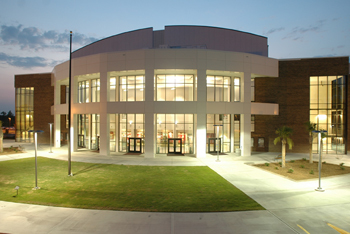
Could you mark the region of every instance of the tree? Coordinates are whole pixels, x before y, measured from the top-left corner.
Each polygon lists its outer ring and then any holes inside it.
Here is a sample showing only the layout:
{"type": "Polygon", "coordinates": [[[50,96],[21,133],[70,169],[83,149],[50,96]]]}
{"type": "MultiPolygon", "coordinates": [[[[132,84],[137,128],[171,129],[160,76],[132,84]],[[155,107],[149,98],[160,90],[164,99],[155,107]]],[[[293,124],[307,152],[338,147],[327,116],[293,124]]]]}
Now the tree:
{"type": "Polygon", "coordinates": [[[8,118],[9,117],[14,117],[14,115],[11,110],[7,113],[8,118]]]}
{"type": "Polygon", "coordinates": [[[313,123],[309,121],[305,123],[306,129],[308,131],[309,135],[309,163],[313,163],[313,159],[312,148],[313,141],[316,136],[317,135],[312,132],[316,130],[317,123],[313,123]]]}
{"type": "Polygon", "coordinates": [[[3,136],[2,125],[2,121],[0,121],[1,130],[0,133],[0,153],[4,152],[3,151],[3,136]]]}
{"type": "Polygon", "coordinates": [[[2,111],[1,114],[2,116],[6,116],[7,115],[5,111],[2,111]]]}
{"type": "Polygon", "coordinates": [[[282,167],[285,167],[286,145],[287,143],[289,147],[289,149],[292,149],[292,147],[294,144],[291,138],[289,137],[291,136],[293,132],[292,128],[286,126],[282,126],[284,127],[281,127],[276,130],[276,134],[279,136],[274,139],[274,144],[276,145],[277,143],[281,141],[282,143],[282,167]]]}

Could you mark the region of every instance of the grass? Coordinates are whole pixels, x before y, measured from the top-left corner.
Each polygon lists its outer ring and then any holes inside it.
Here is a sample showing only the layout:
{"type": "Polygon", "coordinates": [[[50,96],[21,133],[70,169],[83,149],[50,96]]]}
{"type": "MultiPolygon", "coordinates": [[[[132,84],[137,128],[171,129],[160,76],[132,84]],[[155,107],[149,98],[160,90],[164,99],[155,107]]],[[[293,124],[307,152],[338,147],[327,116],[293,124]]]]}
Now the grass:
{"type": "Polygon", "coordinates": [[[38,157],[38,186],[42,188],[38,190],[31,189],[35,186],[35,163],[34,158],[29,158],[0,162],[0,200],[54,206],[81,208],[138,211],[185,212],[216,212],[250,210],[260,210],[264,208],[209,168],[204,166],[194,167],[148,166],[140,166],[97,164],[72,162],[74,177],[68,176],[67,162],[53,159],[38,157]],[[18,197],[14,189],[17,185],[20,187],[18,197]]]}

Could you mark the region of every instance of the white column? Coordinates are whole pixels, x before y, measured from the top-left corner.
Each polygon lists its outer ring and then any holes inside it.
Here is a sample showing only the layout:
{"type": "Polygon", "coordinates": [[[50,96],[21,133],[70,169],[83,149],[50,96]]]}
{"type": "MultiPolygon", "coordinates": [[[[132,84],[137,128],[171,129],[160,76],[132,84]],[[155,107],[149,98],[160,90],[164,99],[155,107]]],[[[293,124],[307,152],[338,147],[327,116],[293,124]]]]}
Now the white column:
{"type": "Polygon", "coordinates": [[[197,121],[194,123],[198,125],[194,127],[198,130],[196,130],[195,140],[196,144],[196,156],[197,158],[206,157],[206,110],[206,104],[207,100],[206,93],[206,70],[204,69],[198,69],[197,72],[197,121]]]}
{"type": "Polygon", "coordinates": [[[105,66],[101,66],[100,79],[100,114],[100,146],[100,155],[109,155],[110,153],[110,149],[109,144],[110,140],[109,131],[109,117],[107,111],[107,95],[109,92],[108,88],[109,84],[109,76],[105,68],[103,72],[102,69],[105,66]]]}
{"type": "Polygon", "coordinates": [[[154,118],[154,69],[146,69],[145,72],[145,122],[144,129],[145,127],[144,154],[145,158],[155,158],[156,140],[154,118]]]}
{"type": "Polygon", "coordinates": [[[241,132],[241,137],[240,141],[241,147],[241,155],[244,156],[250,156],[251,154],[251,79],[250,68],[249,65],[247,69],[246,67],[242,79],[242,88],[241,86],[242,92],[242,101],[244,102],[243,113],[240,118],[241,132]]]}

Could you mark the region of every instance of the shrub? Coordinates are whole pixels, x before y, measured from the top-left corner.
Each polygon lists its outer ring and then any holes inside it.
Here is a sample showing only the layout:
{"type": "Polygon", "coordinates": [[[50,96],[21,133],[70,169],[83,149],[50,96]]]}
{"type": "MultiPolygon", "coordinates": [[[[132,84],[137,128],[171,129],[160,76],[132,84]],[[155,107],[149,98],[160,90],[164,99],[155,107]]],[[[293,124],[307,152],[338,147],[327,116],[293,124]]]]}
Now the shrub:
{"type": "Polygon", "coordinates": [[[304,168],[305,166],[304,165],[300,165],[300,168],[304,168]]]}
{"type": "Polygon", "coordinates": [[[345,167],[341,166],[341,168],[340,166],[341,170],[345,170],[345,167]]]}
{"type": "Polygon", "coordinates": [[[340,166],[344,166],[344,163],[340,163],[340,166]]]}
{"type": "Polygon", "coordinates": [[[274,168],[277,170],[279,170],[279,168],[277,167],[274,168]]]}
{"type": "Polygon", "coordinates": [[[312,170],[310,170],[309,174],[314,174],[314,171],[312,170]]]}
{"type": "Polygon", "coordinates": [[[326,164],[326,161],[325,161],[323,162],[322,163],[322,164],[326,164]]]}
{"type": "Polygon", "coordinates": [[[291,167],[288,171],[288,173],[293,173],[294,171],[291,167]]]}
{"type": "Polygon", "coordinates": [[[269,162],[268,164],[266,161],[265,166],[269,166],[269,162]]]}
{"type": "Polygon", "coordinates": [[[292,163],[293,163],[296,161],[294,160],[289,161],[292,163]]]}
{"type": "Polygon", "coordinates": [[[282,162],[279,162],[280,167],[282,164],[282,162]]]}
{"type": "Polygon", "coordinates": [[[303,161],[306,161],[306,158],[302,158],[303,161]]]}

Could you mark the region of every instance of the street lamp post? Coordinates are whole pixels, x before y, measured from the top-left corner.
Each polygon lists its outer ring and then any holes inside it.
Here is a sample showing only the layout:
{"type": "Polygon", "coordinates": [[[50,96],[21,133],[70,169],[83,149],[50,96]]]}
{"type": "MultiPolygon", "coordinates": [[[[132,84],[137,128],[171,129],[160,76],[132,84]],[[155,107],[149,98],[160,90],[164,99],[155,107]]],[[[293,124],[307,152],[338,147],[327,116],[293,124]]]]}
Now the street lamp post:
{"type": "Polygon", "coordinates": [[[38,188],[37,172],[37,135],[38,131],[39,133],[43,132],[42,130],[38,130],[34,131],[35,130],[30,130],[27,132],[34,132],[34,136],[35,152],[35,187],[32,189],[36,190],[41,188],[39,186],[38,188]]]}
{"type": "Polygon", "coordinates": [[[50,129],[50,152],[48,153],[53,153],[52,150],[52,127],[53,123],[49,123],[50,129]]]}
{"type": "Polygon", "coordinates": [[[321,160],[322,162],[321,158],[322,148],[321,143],[322,139],[321,135],[322,133],[326,133],[328,131],[322,130],[318,131],[313,131],[314,133],[318,133],[318,143],[319,159],[318,165],[319,177],[319,183],[318,188],[315,189],[315,191],[323,192],[326,190],[322,189],[321,184],[321,160]]]}
{"type": "Polygon", "coordinates": [[[70,31],[70,50],[69,69],[69,86],[68,105],[68,176],[73,176],[71,168],[71,142],[72,138],[71,133],[71,94],[72,84],[71,71],[72,53],[72,31],[70,31]]]}

